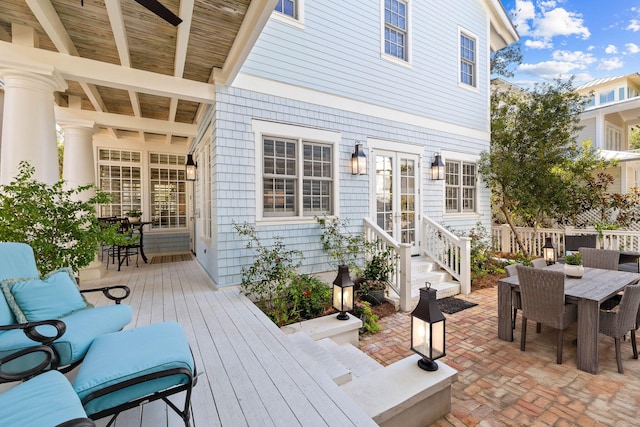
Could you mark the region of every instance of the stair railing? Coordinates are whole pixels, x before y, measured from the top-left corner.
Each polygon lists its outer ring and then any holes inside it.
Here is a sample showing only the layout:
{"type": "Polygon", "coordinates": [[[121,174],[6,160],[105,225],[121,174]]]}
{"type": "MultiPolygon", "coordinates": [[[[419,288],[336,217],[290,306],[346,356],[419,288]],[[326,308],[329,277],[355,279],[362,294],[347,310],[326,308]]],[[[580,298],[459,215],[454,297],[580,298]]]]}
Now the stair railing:
{"type": "Polygon", "coordinates": [[[457,280],[459,281],[462,295],[471,293],[471,239],[468,237],[463,237],[457,236],[445,228],[441,225],[426,217],[423,217],[421,231],[422,236],[421,241],[421,249],[426,255],[430,257],[457,280]]]}
{"type": "MultiPolygon", "coordinates": [[[[370,242],[375,242],[379,249],[384,250],[387,248],[392,248],[392,256],[396,261],[396,267],[395,271],[387,285],[388,291],[393,290],[399,297],[400,311],[409,311],[411,307],[411,244],[400,243],[369,218],[364,218],[364,232],[366,240],[370,242]]],[[[388,261],[393,262],[393,258],[388,261]]]]}

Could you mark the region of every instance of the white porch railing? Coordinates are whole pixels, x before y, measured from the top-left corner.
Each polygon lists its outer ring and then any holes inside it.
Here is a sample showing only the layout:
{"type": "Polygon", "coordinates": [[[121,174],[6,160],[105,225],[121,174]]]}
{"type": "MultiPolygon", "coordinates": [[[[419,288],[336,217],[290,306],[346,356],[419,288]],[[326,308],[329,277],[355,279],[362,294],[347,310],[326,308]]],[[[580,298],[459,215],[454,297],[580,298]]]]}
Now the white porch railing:
{"type": "MultiPolygon", "coordinates": [[[[399,296],[401,312],[410,310],[411,306],[411,244],[402,244],[398,242],[369,218],[364,218],[364,231],[366,240],[376,242],[380,249],[384,250],[388,247],[393,248],[393,252],[397,267],[387,286],[399,296]]],[[[390,258],[389,262],[395,261],[390,258]]]]}
{"type": "Polygon", "coordinates": [[[462,294],[469,294],[471,291],[471,239],[468,237],[460,237],[428,218],[423,216],[421,231],[422,235],[420,240],[423,252],[434,260],[444,269],[460,282],[460,289],[462,294]]]}
{"type": "MultiPolygon", "coordinates": [[[[640,231],[622,230],[604,230],[600,233],[596,230],[592,228],[582,229],[576,229],[572,227],[568,227],[564,229],[556,228],[552,229],[544,228],[538,229],[534,232],[533,228],[521,227],[517,227],[516,229],[520,237],[528,252],[533,256],[542,256],[542,248],[546,237],[551,237],[558,256],[563,256],[565,252],[564,235],[594,234],[598,236],[597,243],[597,247],[604,249],[612,249],[616,250],[640,252],[640,231]]],[[[514,234],[508,225],[500,225],[492,227],[494,250],[501,252],[510,252],[515,253],[521,251],[518,245],[514,234]]]]}

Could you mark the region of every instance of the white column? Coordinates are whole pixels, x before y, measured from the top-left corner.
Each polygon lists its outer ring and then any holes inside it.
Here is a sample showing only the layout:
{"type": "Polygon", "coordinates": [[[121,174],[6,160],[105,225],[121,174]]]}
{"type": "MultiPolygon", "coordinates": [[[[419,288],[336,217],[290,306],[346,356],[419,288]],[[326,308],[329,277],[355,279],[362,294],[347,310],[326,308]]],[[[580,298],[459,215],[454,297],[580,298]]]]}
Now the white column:
{"type": "Polygon", "coordinates": [[[28,161],[35,169],[34,179],[51,185],[59,181],[59,176],[54,109],[54,91],[65,91],[68,86],[60,74],[51,67],[40,67],[36,70],[24,70],[0,69],[0,77],[4,82],[4,99],[2,137],[2,144],[0,150],[0,184],[8,184],[17,175],[19,162],[28,161]]]}
{"type": "MultiPolygon", "coordinates": [[[[64,132],[64,149],[63,172],[63,179],[65,182],[65,188],[73,188],[90,184],[95,184],[95,163],[93,153],[93,135],[95,131],[95,123],[88,121],[80,121],[76,122],[58,122],[64,132]]],[[[82,199],[86,200],[96,194],[94,189],[82,194],[82,199]]]]}
{"type": "Polygon", "coordinates": [[[605,149],[606,134],[604,114],[599,110],[596,115],[595,132],[595,141],[593,141],[593,148],[605,149]]]}

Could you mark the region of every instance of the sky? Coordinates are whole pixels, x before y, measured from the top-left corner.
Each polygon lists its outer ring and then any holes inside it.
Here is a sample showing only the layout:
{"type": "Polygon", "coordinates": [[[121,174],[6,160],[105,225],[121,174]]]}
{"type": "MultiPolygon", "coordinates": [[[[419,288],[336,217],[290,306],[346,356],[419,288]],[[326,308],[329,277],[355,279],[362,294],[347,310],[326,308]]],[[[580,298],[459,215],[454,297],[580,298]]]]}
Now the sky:
{"type": "Polygon", "coordinates": [[[522,62],[515,71],[516,76],[506,79],[522,87],[530,87],[537,82],[550,81],[558,77],[565,79],[575,74],[574,87],[597,78],[617,76],[640,72],[640,0],[500,0],[515,25],[520,37],[521,50],[523,55],[522,62]]]}

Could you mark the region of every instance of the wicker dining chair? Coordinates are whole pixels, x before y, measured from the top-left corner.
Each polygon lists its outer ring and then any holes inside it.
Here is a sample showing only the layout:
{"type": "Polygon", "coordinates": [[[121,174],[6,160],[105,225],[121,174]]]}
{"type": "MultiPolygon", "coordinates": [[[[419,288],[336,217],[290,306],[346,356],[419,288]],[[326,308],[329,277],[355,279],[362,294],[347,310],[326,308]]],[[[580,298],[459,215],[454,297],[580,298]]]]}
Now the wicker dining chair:
{"type": "MultiPolygon", "coordinates": [[[[522,307],[521,303],[521,299],[519,290],[512,289],[512,306],[513,310],[512,325],[512,329],[515,329],[516,320],[517,312],[522,307]]],[[[517,264],[511,264],[506,266],[505,267],[505,272],[508,278],[509,277],[517,276],[517,270],[516,268],[517,264]]]]}
{"type": "Polygon", "coordinates": [[[522,318],[521,351],[525,351],[527,319],[532,320],[558,330],[557,345],[557,364],[562,364],[563,336],[563,331],[577,321],[577,306],[573,304],[566,304],[564,293],[564,273],[556,271],[532,268],[518,265],[517,269],[520,285],[522,308],[522,318]]]}
{"type": "Polygon", "coordinates": [[[595,248],[580,247],[579,252],[582,256],[582,262],[584,267],[588,267],[611,270],[618,270],[620,252],[616,250],[595,249],[595,248]]]}
{"type": "Polygon", "coordinates": [[[624,373],[621,357],[621,341],[625,336],[627,332],[631,332],[631,342],[634,359],[638,359],[638,355],[635,332],[640,301],[640,284],[626,286],[624,290],[620,304],[615,311],[600,310],[599,314],[600,320],[599,332],[603,334],[614,338],[617,365],[619,373],[624,373]]]}
{"type": "Polygon", "coordinates": [[[536,258],[531,261],[531,266],[534,268],[543,268],[547,266],[546,260],[543,258],[536,258]]]}

